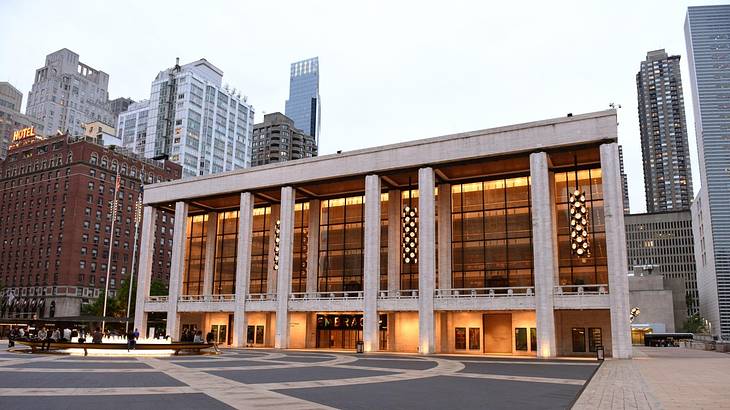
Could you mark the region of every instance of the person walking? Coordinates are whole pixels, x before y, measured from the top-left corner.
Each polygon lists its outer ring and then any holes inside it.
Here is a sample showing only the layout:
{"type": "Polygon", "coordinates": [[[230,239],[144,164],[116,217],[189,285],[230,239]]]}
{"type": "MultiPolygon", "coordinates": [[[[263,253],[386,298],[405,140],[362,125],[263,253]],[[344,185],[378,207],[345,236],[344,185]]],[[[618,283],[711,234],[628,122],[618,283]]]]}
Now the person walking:
{"type": "Polygon", "coordinates": [[[127,335],[127,345],[128,353],[130,350],[134,350],[136,347],[136,342],[134,334],[134,332],[128,332],[127,335]]]}

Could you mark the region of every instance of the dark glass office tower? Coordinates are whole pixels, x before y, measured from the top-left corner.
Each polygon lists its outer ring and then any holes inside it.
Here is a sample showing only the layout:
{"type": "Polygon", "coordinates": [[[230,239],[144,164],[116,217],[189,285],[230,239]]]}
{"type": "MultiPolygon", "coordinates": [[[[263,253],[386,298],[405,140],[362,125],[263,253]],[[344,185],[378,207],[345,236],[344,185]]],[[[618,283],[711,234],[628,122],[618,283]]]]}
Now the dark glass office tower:
{"type": "Polygon", "coordinates": [[[317,144],[319,143],[321,108],[321,104],[319,92],[319,75],[318,56],[310,59],[297,62],[291,64],[290,79],[290,94],[285,106],[285,115],[294,121],[295,127],[314,137],[317,144]]]}

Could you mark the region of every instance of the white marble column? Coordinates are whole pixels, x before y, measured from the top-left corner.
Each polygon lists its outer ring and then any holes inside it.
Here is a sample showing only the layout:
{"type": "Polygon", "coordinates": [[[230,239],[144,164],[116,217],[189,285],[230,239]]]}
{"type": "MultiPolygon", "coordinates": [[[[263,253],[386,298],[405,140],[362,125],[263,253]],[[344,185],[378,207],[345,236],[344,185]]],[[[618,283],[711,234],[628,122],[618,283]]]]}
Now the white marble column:
{"type": "Polygon", "coordinates": [[[235,287],[235,302],[233,326],[233,347],[244,347],[246,342],[246,330],[245,301],[247,297],[250,273],[252,237],[253,199],[252,195],[248,192],[243,192],[240,196],[236,268],[235,287]]]}
{"type": "Polygon", "coordinates": [[[610,302],[612,353],[613,358],[624,359],[632,358],[631,332],[629,319],[630,313],[629,301],[628,270],[623,207],[622,187],[617,143],[601,144],[600,151],[602,179],[604,215],[606,234],[606,245],[610,302]]]}
{"type": "Polygon", "coordinates": [[[438,259],[438,289],[452,289],[452,245],[451,226],[452,222],[451,215],[451,185],[446,183],[438,185],[438,259]]]}
{"type": "Polygon", "coordinates": [[[391,189],[388,193],[388,285],[387,290],[393,292],[400,289],[401,253],[401,191],[396,189],[391,189]]]}
{"type": "Polygon", "coordinates": [[[184,264],[186,249],[186,236],[189,205],[181,200],[175,203],[175,219],[169,283],[169,297],[167,313],[166,334],[170,336],[172,340],[179,340],[179,315],[177,305],[178,298],[180,294],[182,286],[184,273],[184,264]]]}
{"type": "Polygon", "coordinates": [[[149,295],[153,262],[156,226],[157,210],[150,206],[145,206],[143,212],[143,217],[141,221],[141,234],[140,245],[138,249],[138,256],[139,260],[136,279],[137,283],[134,325],[138,330],[142,336],[147,335],[147,313],[145,309],[146,300],[149,295]]]}
{"type": "Polygon", "coordinates": [[[307,268],[306,291],[309,295],[318,291],[318,273],[319,251],[320,200],[311,200],[309,203],[308,236],[307,241],[308,246],[307,255],[307,268]]]}
{"type": "Polygon", "coordinates": [[[380,200],[381,192],[381,183],[379,175],[367,175],[365,179],[364,230],[364,310],[363,339],[365,352],[373,352],[379,349],[378,325],[379,321],[377,307],[377,296],[379,291],[380,273],[380,236],[381,204],[380,200]]]}
{"type": "Polygon", "coordinates": [[[280,236],[279,269],[277,277],[277,302],[276,325],[275,348],[282,349],[288,348],[289,333],[288,302],[291,287],[291,283],[293,264],[294,218],[295,195],[292,186],[287,186],[281,188],[280,227],[280,236]]]}
{"type": "Polygon", "coordinates": [[[418,246],[419,292],[419,353],[424,354],[431,354],[435,350],[434,305],[435,270],[436,265],[435,250],[435,198],[434,194],[435,180],[433,168],[420,168],[418,174],[418,187],[419,191],[418,206],[418,246]]]}
{"type": "Polygon", "coordinates": [[[534,280],[535,294],[537,342],[538,346],[537,357],[542,358],[556,357],[556,338],[553,296],[557,266],[557,240],[555,218],[555,204],[553,184],[549,169],[549,158],[545,152],[537,152],[530,155],[530,175],[531,183],[530,187],[532,223],[534,280]]]}
{"type": "Polygon", "coordinates": [[[208,296],[212,295],[213,287],[214,263],[216,246],[217,214],[216,212],[209,212],[208,215],[207,227],[204,272],[203,295],[208,296]]]}

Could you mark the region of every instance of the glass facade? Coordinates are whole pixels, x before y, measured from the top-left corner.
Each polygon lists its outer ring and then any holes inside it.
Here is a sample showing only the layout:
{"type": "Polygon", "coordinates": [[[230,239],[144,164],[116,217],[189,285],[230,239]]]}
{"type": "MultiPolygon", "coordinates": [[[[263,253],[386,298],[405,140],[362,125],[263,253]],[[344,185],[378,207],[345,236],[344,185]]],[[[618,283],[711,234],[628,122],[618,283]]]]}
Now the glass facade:
{"type": "Polygon", "coordinates": [[[388,211],[389,197],[388,193],[383,193],[381,196],[381,206],[380,252],[380,290],[388,290],[388,220],[388,211]]]}
{"type": "Polygon", "coordinates": [[[556,223],[557,227],[559,255],[559,285],[564,286],[573,285],[608,284],[608,273],[606,251],[606,245],[601,170],[597,168],[578,170],[573,170],[555,173],[555,191],[557,215],[556,223]],[[580,257],[571,251],[570,238],[570,210],[569,198],[571,193],[576,189],[585,193],[586,199],[586,206],[589,218],[587,226],[591,247],[589,257],[580,257]]]}
{"type": "Polygon", "coordinates": [[[285,115],[293,120],[296,127],[318,140],[320,125],[319,73],[318,66],[318,57],[291,64],[289,98],[285,104],[285,115]]]}
{"type": "Polygon", "coordinates": [[[530,177],[513,178],[452,185],[452,287],[459,288],[523,287],[533,285],[532,225],[530,206],[530,177]]]}
{"type": "Polygon", "coordinates": [[[318,291],[322,292],[341,291],[361,291],[363,287],[364,200],[364,196],[353,196],[353,197],[325,200],[321,201],[318,287],[318,291]]]}
{"type": "Polygon", "coordinates": [[[207,235],[207,228],[208,214],[200,215],[188,216],[186,238],[182,295],[203,295],[204,272],[207,235]]]}
{"type": "Polygon", "coordinates": [[[293,258],[292,279],[291,292],[306,292],[307,272],[308,233],[309,209],[309,203],[295,203],[294,224],[294,235],[293,258]]]}
{"type": "Polygon", "coordinates": [[[269,251],[269,242],[271,226],[271,206],[255,208],[253,211],[252,240],[249,293],[253,294],[262,293],[267,293],[267,283],[269,251]]]}
{"type": "Polygon", "coordinates": [[[212,287],[212,294],[235,294],[236,261],[237,255],[238,226],[239,211],[219,212],[217,220],[216,243],[212,287]]]}

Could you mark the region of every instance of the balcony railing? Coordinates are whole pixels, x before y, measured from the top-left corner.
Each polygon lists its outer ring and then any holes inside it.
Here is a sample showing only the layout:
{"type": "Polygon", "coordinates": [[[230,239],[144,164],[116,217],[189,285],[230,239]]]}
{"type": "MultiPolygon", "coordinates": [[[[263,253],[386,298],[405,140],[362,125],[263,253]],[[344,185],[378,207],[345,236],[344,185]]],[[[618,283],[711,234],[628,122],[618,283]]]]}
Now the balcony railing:
{"type": "Polygon", "coordinates": [[[331,292],[301,292],[291,293],[289,297],[292,300],[348,300],[363,299],[363,291],[335,291],[331,292]]]}
{"type": "Polygon", "coordinates": [[[587,284],[585,285],[571,285],[555,286],[554,290],[554,294],[558,296],[565,295],[603,295],[608,294],[608,284],[587,284]]]}
{"type": "Polygon", "coordinates": [[[168,302],[169,298],[165,295],[166,296],[148,296],[146,301],[149,303],[164,303],[168,302]]]}
{"type": "Polygon", "coordinates": [[[217,295],[183,295],[178,298],[178,302],[197,302],[201,303],[208,302],[228,302],[235,301],[235,295],[231,294],[219,294],[217,295]]]}
{"type": "Polygon", "coordinates": [[[392,290],[380,291],[378,297],[382,299],[418,299],[418,290],[392,290]]]}
{"type": "Polygon", "coordinates": [[[248,294],[246,300],[249,301],[273,301],[277,300],[277,294],[275,293],[250,293],[252,294],[248,294]]]}
{"type": "Polygon", "coordinates": [[[534,296],[534,287],[497,287],[493,288],[466,288],[444,289],[435,289],[435,298],[466,298],[485,297],[489,298],[496,297],[515,297],[534,296]]]}

